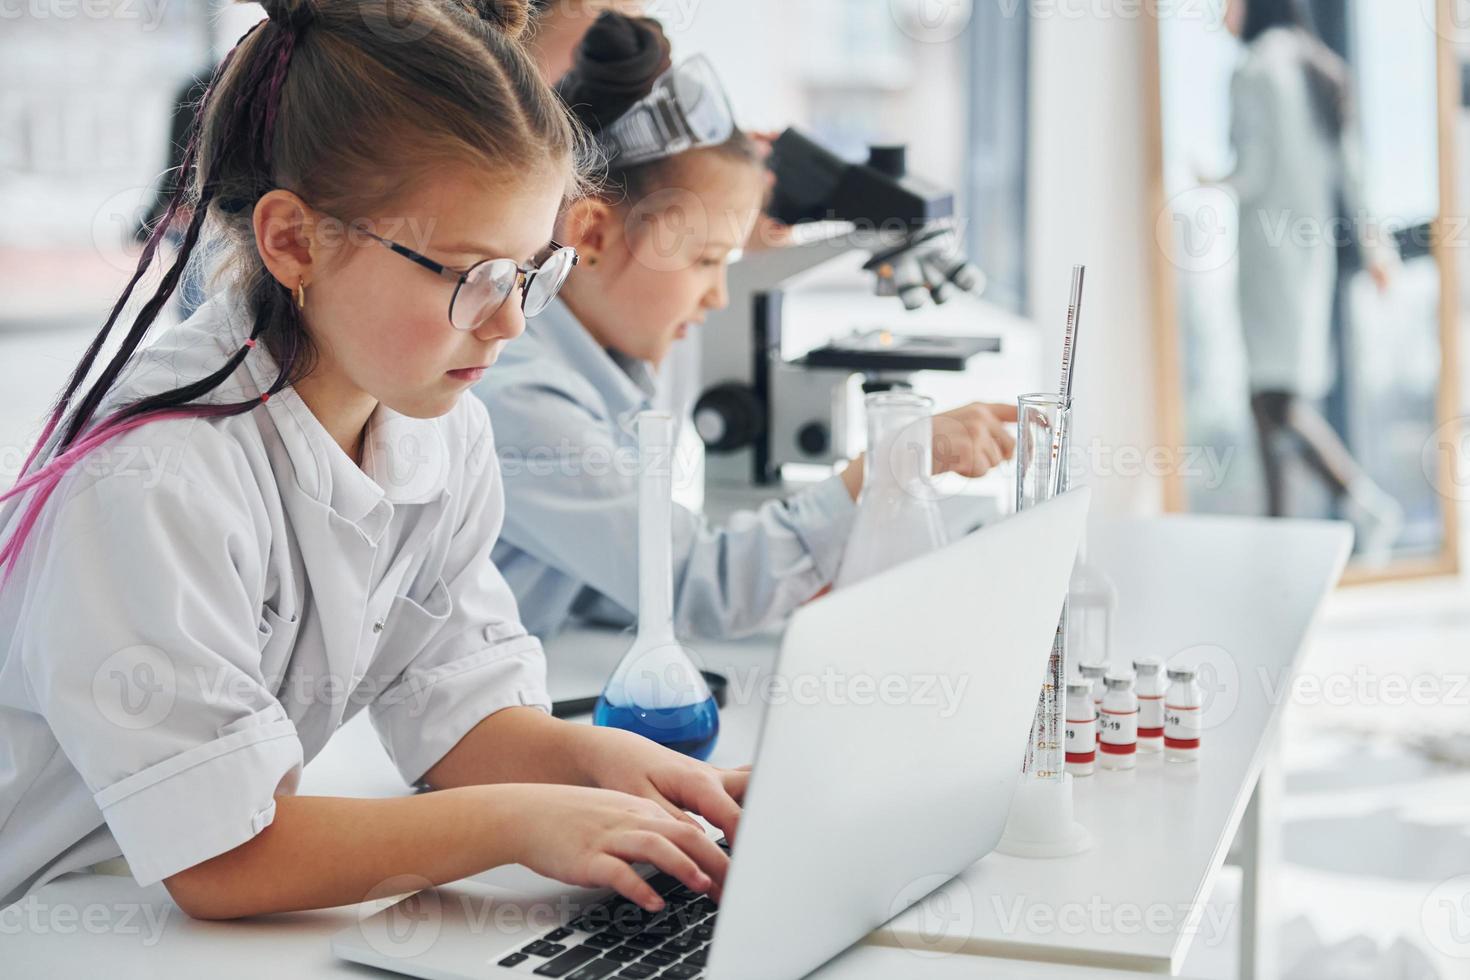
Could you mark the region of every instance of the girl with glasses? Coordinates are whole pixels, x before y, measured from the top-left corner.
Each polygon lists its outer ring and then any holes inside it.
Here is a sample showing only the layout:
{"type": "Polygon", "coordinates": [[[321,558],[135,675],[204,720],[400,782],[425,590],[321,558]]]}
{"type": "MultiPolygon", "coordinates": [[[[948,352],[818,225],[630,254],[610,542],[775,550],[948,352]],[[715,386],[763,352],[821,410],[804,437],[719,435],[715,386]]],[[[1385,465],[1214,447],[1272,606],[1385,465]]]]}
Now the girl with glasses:
{"type": "Polygon", "coordinates": [[[516,41],[527,13],[515,0],[266,0],[267,17],[243,38],[212,80],[185,158],[185,173],[127,288],[61,394],[19,481],[0,502],[0,907],[62,874],[122,858],[141,885],[162,881],[187,914],[221,918],[359,902],[386,881],[444,882],[514,861],[569,883],[612,887],[651,910],[663,902],[630,865],[649,861],[694,890],[718,895],[729,860],[682,810],[696,810],[733,836],[747,773],[717,770],[628,733],[552,720],[540,643],[520,625],[513,595],[488,557],[502,521],[503,497],[486,410],[465,393],[565,282],[576,254],[551,240],[555,217],[581,178],[576,127],[516,41]],[[363,707],[405,782],[437,791],[389,800],[298,796],[299,774],[341,724],[363,707]],[[208,235],[231,257],[210,300],[184,324],[142,344],[192,253],[208,235]],[[129,303],[176,211],[191,213],[182,247],[144,303],[129,303]]]}

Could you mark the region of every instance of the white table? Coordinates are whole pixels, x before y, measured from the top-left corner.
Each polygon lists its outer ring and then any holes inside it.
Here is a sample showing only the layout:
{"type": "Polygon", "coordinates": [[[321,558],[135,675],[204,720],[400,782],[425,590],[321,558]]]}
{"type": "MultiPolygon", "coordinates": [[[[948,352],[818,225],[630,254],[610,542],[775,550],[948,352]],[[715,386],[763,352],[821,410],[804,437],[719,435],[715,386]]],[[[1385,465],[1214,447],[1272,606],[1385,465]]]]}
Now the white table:
{"type": "MultiPolygon", "coordinates": [[[[1237,927],[1243,947],[1242,976],[1255,976],[1262,948],[1254,926],[1262,886],[1258,856],[1269,844],[1270,820],[1246,821],[1243,889],[1238,899],[1221,867],[1263,767],[1287,680],[1321,599],[1340,574],[1349,542],[1342,528],[1308,523],[1174,518],[1099,524],[1091,536],[1091,556],[1113,576],[1121,600],[1116,637],[1119,662],[1144,653],[1165,656],[1205,642],[1225,648],[1237,672],[1232,708],[1219,695],[1206,715],[1204,756],[1197,772],[1151,760],[1133,774],[1101,773],[1078,782],[1077,813],[1098,842],[1087,854],[1051,861],[1025,861],[994,854],[812,976],[826,980],[909,977],[1122,978],[1180,971],[1192,937],[1189,915],[1146,921],[1137,929],[1118,918],[1159,905],[1192,910],[1212,929],[1222,910],[1240,909],[1239,920],[1223,924],[1232,943],[1237,927]],[[1091,918],[1096,907],[1112,916],[1097,929],[1091,918]],[[1082,916],[1082,929],[1066,917],[1074,907],[1082,916]]],[[[128,878],[74,874],[47,885],[18,913],[0,917],[0,959],[8,976],[104,974],[115,978],[310,976],[383,976],[333,959],[326,940],[366,910],[357,906],[219,924],[186,919],[159,885],[141,890],[128,878]]],[[[761,714],[759,692],[775,661],[775,637],[695,645],[702,666],[728,675],[731,685],[713,763],[738,766],[752,757],[761,714]]],[[[407,791],[361,717],[346,725],[304,772],[301,793],[396,796],[407,791]]],[[[548,648],[553,698],[594,695],[629,641],[626,635],[577,630],[561,637],[548,648]]],[[[1268,813],[1270,799],[1256,798],[1252,812],[1268,813]]]]}
{"type": "MultiPolygon", "coordinates": [[[[390,973],[336,959],[329,950],[330,936],[355,922],[358,906],[231,922],[206,922],[187,919],[169,899],[162,884],[141,890],[128,878],[97,875],[71,875],[50,884],[37,895],[38,903],[22,917],[9,917],[0,937],[0,974],[7,978],[104,977],[113,980],[294,980],[301,978],[389,978],[390,973]]],[[[859,944],[810,976],[810,980],[972,980],[977,976],[1023,980],[1145,980],[1148,975],[965,956],[935,956],[899,949],[859,944]]]]}
{"type": "Polygon", "coordinates": [[[873,941],[913,946],[942,927],[943,943],[965,951],[1176,974],[1196,935],[1217,942],[1221,927],[1205,917],[1208,895],[1238,829],[1242,829],[1241,976],[1257,977],[1271,957],[1261,927],[1263,853],[1272,850],[1274,773],[1259,782],[1298,657],[1322,600],[1340,576],[1351,542],[1345,526],[1312,522],[1262,522],[1211,517],[1099,523],[1089,537],[1089,557],[1109,573],[1120,594],[1113,661],[1121,666],[1145,654],[1207,665],[1216,676],[1201,676],[1207,691],[1200,762],[1183,766],[1144,756],[1132,772],[1104,772],[1074,781],[1077,818],[1093,833],[1094,846],[1083,854],[1055,860],[1029,860],[991,853],[934,896],[953,918],[945,925],[922,904],[881,927],[873,941]]]}

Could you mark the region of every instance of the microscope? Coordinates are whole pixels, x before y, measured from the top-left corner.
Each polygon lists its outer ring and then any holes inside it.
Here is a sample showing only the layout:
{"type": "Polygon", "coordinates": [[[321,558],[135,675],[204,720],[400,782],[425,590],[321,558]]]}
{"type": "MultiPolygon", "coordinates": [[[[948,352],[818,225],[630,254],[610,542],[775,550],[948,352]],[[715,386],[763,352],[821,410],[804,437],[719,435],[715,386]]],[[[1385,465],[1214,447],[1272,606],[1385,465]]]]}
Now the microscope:
{"type": "Polygon", "coordinates": [[[805,243],[748,252],[729,269],[729,305],[710,316],[700,332],[700,376],[704,387],[693,407],[694,426],[705,446],[706,480],[728,488],[759,488],[779,484],[787,464],[831,465],[852,457],[864,442],[862,400],[865,393],[910,385],[917,371],[961,372],[977,356],[1001,352],[1000,336],[911,333],[883,322],[891,310],[915,310],[984,291],[984,275],[958,251],[952,193],[907,172],[904,146],[873,146],[866,163],[847,162],[792,128],[774,141],[768,164],[776,179],[766,211],[805,243]],[[877,296],[900,301],[878,303],[851,287],[870,278],[877,296]],[[835,335],[811,335],[818,321],[842,323],[835,335]]]}

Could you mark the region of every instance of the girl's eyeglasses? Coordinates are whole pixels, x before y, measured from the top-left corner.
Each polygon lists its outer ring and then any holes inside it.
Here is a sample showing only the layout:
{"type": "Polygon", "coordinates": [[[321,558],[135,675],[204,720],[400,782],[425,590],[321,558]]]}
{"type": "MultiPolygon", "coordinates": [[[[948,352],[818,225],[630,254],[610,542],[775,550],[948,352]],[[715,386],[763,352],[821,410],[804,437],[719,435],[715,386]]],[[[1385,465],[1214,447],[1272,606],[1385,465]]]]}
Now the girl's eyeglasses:
{"type": "Polygon", "coordinates": [[[463,271],[450,268],[403,245],[364,230],[367,235],[391,250],[436,274],[457,282],[449,306],[449,321],[456,330],[469,331],[493,317],[520,282],[522,312],[528,319],[542,312],[559,291],[578,260],[576,249],[551,242],[552,253],[538,266],[521,267],[513,258],[485,259],[463,271]]]}

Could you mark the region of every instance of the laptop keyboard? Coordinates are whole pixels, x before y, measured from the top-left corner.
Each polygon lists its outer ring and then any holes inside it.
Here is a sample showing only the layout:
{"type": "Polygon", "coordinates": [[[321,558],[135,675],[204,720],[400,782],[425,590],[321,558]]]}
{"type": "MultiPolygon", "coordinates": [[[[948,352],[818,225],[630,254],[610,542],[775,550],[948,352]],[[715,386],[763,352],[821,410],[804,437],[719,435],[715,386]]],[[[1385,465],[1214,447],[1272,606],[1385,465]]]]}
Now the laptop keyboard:
{"type": "MultiPolygon", "coordinates": [[[[717,904],[706,896],[690,891],[673,877],[658,871],[645,880],[665,899],[665,908],[653,914],[624,898],[616,895],[497,962],[499,966],[510,968],[540,959],[532,971],[535,976],[581,980],[696,980],[702,978],[716,921],[717,904]]],[[[728,853],[728,842],[722,837],[717,844],[728,853]]]]}

